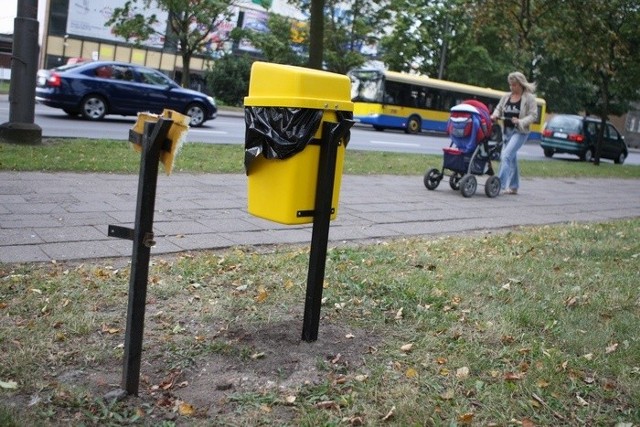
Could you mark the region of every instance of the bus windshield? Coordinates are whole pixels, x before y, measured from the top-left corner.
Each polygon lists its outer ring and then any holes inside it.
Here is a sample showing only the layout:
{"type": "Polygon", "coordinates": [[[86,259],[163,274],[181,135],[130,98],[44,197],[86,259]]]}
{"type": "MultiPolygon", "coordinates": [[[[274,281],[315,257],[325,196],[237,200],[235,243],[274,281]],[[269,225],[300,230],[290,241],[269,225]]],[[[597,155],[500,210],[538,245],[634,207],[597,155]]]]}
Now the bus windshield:
{"type": "Polygon", "coordinates": [[[351,97],[353,102],[381,102],[383,90],[383,73],[378,70],[354,70],[348,74],[351,80],[351,97]]]}

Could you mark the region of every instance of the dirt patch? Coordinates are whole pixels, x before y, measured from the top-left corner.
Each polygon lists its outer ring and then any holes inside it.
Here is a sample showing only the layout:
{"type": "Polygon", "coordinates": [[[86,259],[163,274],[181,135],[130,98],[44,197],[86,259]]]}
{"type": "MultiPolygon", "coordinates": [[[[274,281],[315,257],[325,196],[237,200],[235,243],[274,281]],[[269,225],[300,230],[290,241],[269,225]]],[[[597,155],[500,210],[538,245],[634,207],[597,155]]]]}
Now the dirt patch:
{"type": "Polygon", "coordinates": [[[189,419],[224,421],[228,417],[232,417],[245,396],[257,396],[252,404],[259,408],[260,396],[270,396],[271,401],[263,406],[270,411],[278,411],[277,419],[285,423],[294,417],[293,400],[301,390],[325,382],[343,381],[347,378],[367,374],[363,359],[379,345],[378,338],[364,331],[358,331],[321,320],[318,341],[308,343],[301,339],[302,319],[296,318],[251,327],[235,326],[219,332],[214,339],[231,346],[236,351],[203,352],[188,364],[188,368],[173,369],[154,344],[155,334],[145,338],[145,349],[142,355],[139,396],[124,396],[120,387],[123,373],[122,366],[100,366],[95,369],[85,371],[71,368],[58,376],[57,381],[68,386],[83,387],[92,395],[105,397],[107,401],[122,398],[122,402],[133,410],[144,409],[146,421],[168,420],[187,423],[189,419]],[[192,412],[188,418],[178,416],[185,408],[192,412]],[[241,355],[236,349],[244,349],[241,355]],[[273,405],[273,398],[279,400],[273,405]]]}

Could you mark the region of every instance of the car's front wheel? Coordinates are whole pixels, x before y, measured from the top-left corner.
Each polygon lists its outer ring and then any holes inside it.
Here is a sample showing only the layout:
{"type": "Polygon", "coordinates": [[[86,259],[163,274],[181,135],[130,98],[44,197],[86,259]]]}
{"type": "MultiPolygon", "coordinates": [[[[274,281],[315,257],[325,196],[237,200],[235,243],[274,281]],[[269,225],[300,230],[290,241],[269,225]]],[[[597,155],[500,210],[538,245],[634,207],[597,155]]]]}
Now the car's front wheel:
{"type": "Polygon", "coordinates": [[[205,121],[205,112],[202,106],[198,104],[190,104],[187,108],[185,114],[190,116],[190,127],[198,127],[202,126],[205,121]]]}
{"type": "Polygon", "coordinates": [[[626,159],[627,155],[623,150],[615,160],[614,158],[614,163],[617,164],[623,164],[626,159]]]}
{"type": "Polygon", "coordinates": [[[82,116],[86,119],[93,120],[99,120],[103,119],[107,112],[107,106],[106,102],[104,98],[98,95],[88,95],[81,101],[81,112],[82,116]]]}

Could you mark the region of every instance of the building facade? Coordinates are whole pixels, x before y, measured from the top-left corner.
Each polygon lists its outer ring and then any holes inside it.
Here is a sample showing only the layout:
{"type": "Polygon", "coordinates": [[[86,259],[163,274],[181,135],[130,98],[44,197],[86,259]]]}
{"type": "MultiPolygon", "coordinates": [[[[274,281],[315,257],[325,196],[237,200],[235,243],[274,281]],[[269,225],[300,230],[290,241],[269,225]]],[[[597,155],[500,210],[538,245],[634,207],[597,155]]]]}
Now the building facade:
{"type": "MultiPolygon", "coordinates": [[[[160,34],[138,46],[114,35],[104,24],[111,16],[114,9],[124,6],[126,0],[48,0],[40,2],[40,6],[45,8],[39,14],[44,17],[41,23],[42,41],[39,68],[51,68],[65,64],[72,58],[80,58],[96,60],[114,60],[139,64],[160,70],[177,80],[182,72],[182,59],[174,44],[168,42],[162,34],[166,34],[167,20],[167,13],[158,9],[148,9],[148,15],[155,14],[159,21],[156,29],[160,34]]],[[[239,52],[256,53],[251,45],[242,42],[234,44],[229,40],[229,34],[234,27],[266,28],[268,12],[262,5],[261,0],[239,0],[231,10],[231,19],[220,23],[210,38],[206,51],[192,57],[190,65],[192,88],[204,91],[203,74],[222,53],[239,52]]],[[[268,11],[291,17],[298,20],[307,19],[298,10],[292,7],[284,0],[273,0],[268,11]]]]}

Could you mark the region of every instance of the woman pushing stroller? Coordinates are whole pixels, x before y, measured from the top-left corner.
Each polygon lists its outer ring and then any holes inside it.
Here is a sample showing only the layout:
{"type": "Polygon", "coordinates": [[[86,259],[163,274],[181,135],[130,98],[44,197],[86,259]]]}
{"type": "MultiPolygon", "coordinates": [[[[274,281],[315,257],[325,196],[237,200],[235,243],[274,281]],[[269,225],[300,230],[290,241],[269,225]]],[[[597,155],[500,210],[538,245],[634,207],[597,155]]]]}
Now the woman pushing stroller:
{"type": "Polygon", "coordinates": [[[502,148],[500,168],[498,174],[501,184],[501,189],[504,194],[517,194],[519,187],[519,171],[517,159],[517,152],[527,140],[530,132],[530,125],[535,122],[538,116],[535,94],[536,84],[528,81],[522,72],[513,72],[508,75],[507,80],[511,90],[503,96],[491,116],[492,121],[504,118],[504,140],[507,144],[502,148]]]}

